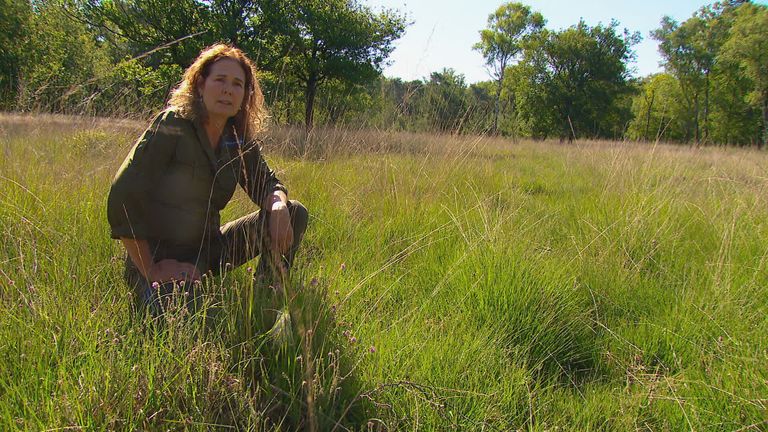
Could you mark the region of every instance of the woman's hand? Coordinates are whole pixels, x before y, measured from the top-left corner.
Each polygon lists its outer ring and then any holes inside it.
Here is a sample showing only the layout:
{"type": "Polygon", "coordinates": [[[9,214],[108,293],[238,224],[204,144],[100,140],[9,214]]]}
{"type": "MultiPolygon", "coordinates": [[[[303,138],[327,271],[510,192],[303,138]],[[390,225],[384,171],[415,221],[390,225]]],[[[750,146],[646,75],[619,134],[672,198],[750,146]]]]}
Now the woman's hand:
{"type": "Polygon", "coordinates": [[[173,259],[165,259],[155,263],[150,267],[149,272],[148,279],[153,282],[158,282],[162,283],[174,280],[180,281],[185,280],[200,280],[200,274],[196,266],[190,263],[181,262],[173,259]]]}
{"type": "Polygon", "coordinates": [[[269,217],[269,231],[270,245],[273,253],[278,254],[283,254],[287,253],[293,243],[293,229],[291,225],[289,210],[286,204],[281,200],[276,200],[271,207],[269,217]]]}
{"type": "Polygon", "coordinates": [[[174,280],[180,281],[185,280],[200,280],[200,274],[196,267],[192,264],[178,261],[173,259],[166,259],[152,264],[152,256],[147,240],[128,238],[123,237],[121,239],[132,261],[143,277],[152,282],[157,282],[162,283],[174,280]]]}

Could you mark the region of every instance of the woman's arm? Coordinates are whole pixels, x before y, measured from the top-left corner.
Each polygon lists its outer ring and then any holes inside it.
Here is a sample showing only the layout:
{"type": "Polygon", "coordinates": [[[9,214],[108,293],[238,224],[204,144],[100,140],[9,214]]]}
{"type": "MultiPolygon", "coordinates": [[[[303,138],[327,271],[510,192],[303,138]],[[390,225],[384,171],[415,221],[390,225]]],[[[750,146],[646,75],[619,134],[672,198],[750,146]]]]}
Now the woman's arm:
{"type": "Polygon", "coordinates": [[[275,254],[285,254],[293,243],[293,231],[290,220],[290,216],[287,205],[287,190],[267,164],[263,158],[257,140],[248,144],[243,150],[241,155],[244,168],[238,181],[254,203],[260,206],[262,210],[268,212],[270,247],[275,254]]]}
{"type": "Polygon", "coordinates": [[[238,182],[253,202],[265,210],[269,210],[272,203],[274,193],[279,191],[285,196],[287,196],[288,191],[278,178],[273,170],[269,168],[261,153],[259,146],[258,141],[252,141],[242,146],[239,156],[243,165],[242,169],[239,174],[238,182]]]}
{"type": "Polygon", "coordinates": [[[152,255],[147,241],[126,237],[121,237],[120,239],[133,263],[142,275],[148,280],[150,280],[150,270],[153,264],[152,255]]]}
{"type": "Polygon", "coordinates": [[[170,259],[162,260],[156,263],[153,262],[152,256],[147,240],[122,237],[120,239],[128,253],[128,255],[143,277],[149,281],[166,282],[174,280],[196,280],[200,279],[200,274],[196,267],[192,264],[170,259]]]}
{"type": "Polygon", "coordinates": [[[148,202],[149,195],[155,183],[173,157],[179,137],[181,121],[171,112],[165,112],[157,116],[132,149],[117,172],[110,189],[107,202],[107,215],[111,230],[112,238],[134,238],[145,239],[151,236],[149,220],[153,214],[148,202]]]}
{"type": "Polygon", "coordinates": [[[114,179],[109,193],[107,214],[113,238],[120,239],[132,261],[143,277],[150,281],[165,282],[172,280],[197,279],[200,275],[194,265],[173,260],[162,260],[155,263],[147,239],[151,232],[152,210],[148,201],[150,192],[173,157],[177,143],[185,125],[185,120],[177,118],[173,112],[164,112],[157,116],[135,145],[123,163],[114,179]]]}
{"type": "Polygon", "coordinates": [[[293,243],[293,229],[290,220],[290,216],[287,205],[287,195],[281,190],[277,190],[268,196],[267,204],[261,208],[270,213],[268,218],[269,224],[268,228],[272,251],[279,254],[283,254],[287,253],[293,243]]]}

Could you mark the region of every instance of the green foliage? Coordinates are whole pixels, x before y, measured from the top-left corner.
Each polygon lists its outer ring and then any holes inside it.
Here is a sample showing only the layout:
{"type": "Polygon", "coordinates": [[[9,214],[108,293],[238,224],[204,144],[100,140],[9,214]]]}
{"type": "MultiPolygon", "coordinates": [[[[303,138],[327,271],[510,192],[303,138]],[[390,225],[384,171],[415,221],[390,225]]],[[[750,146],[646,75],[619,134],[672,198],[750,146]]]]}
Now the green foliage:
{"type": "Polygon", "coordinates": [[[628,82],[629,72],[626,65],[634,56],[631,47],[639,41],[640,35],[625,31],[623,35],[616,34],[618,23],[614,22],[607,26],[600,25],[589,27],[583,22],[560,32],[546,31],[533,41],[526,53],[526,64],[518,69],[523,81],[517,83],[521,114],[533,136],[546,136],[555,134],[562,139],[609,137],[621,137],[630,118],[629,113],[622,109],[621,98],[633,90],[628,82]]]}
{"type": "Polygon", "coordinates": [[[497,81],[496,96],[496,104],[492,132],[498,132],[498,120],[500,113],[500,101],[505,71],[515,59],[519,57],[527,40],[541,31],[545,24],[543,16],[539,12],[532,13],[529,7],[519,3],[505,3],[488,17],[488,28],[480,31],[481,41],[474,45],[474,49],[480,51],[485,59],[487,66],[491,68],[493,78],[497,81]]]}
{"type": "Polygon", "coordinates": [[[682,108],[679,119],[684,123],[683,141],[749,144],[756,142],[756,112],[744,103],[744,96],[750,92],[746,77],[733,64],[741,64],[739,58],[740,47],[744,47],[766,38],[761,25],[743,27],[738,37],[734,37],[734,26],[745,12],[757,7],[748,2],[733,1],[713,4],[702,8],[686,21],[679,23],[666,16],[662,19],[660,28],[653,32],[653,36],[660,42],[659,49],[665,61],[665,67],[679,82],[682,97],[679,103],[682,108]]]}
{"type": "Polygon", "coordinates": [[[144,66],[137,60],[127,59],[116,66],[111,72],[110,76],[103,81],[109,82],[109,86],[102,95],[102,99],[111,99],[121,106],[132,106],[133,111],[149,115],[165,104],[166,98],[173,86],[180,81],[183,72],[179,66],[174,64],[160,65],[155,68],[144,66]]]}
{"type": "Polygon", "coordinates": [[[432,131],[440,133],[485,133],[491,130],[494,106],[495,83],[488,82],[467,86],[464,76],[451,69],[444,69],[439,72],[433,72],[426,82],[418,81],[404,82],[399,79],[391,79],[383,78],[375,89],[368,89],[372,94],[371,102],[375,108],[372,112],[360,119],[359,123],[387,129],[415,131],[432,131]]]}
{"type": "MultiPolygon", "coordinates": [[[[481,134],[494,130],[493,122],[495,117],[496,103],[495,93],[498,89],[494,82],[488,81],[472,84],[469,86],[467,99],[469,112],[463,130],[470,133],[481,134]]],[[[501,116],[501,123],[496,125],[497,131],[507,135],[515,133],[514,119],[514,96],[502,86],[502,91],[499,97],[499,112],[507,115],[501,116]],[[513,114],[507,114],[510,110],[513,114]]]]}
{"type": "Polygon", "coordinates": [[[421,112],[420,118],[426,120],[428,130],[444,132],[460,131],[464,119],[467,112],[466,87],[463,75],[457,74],[453,69],[445,69],[440,72],[432,72],[429,80],[422,89],[422,97],[418,108],[421,112]]]}
{"type": "Polygon", "coordinates": [[[305,126],[310,130],[313,124],[315,99],[319,86],[326,80],[334,79],[353,85],[372,81],[379,75],[381,66],[393,48],[393,42],[403,34],[405,27],[405,19],[390,9],[376,13],[356,1],[336,0],[313,0],[309,1],[283,2],[280,7],[280,21],[276,24],[287,37],[286,41],[292,55],[286,57],[283,66],[303,88],[305,100],[305,126]]]}
{"type": "Polygon", "coordinates": [[[4,29],[0,33],[0,109],[6,110],[10,108],[17,94],[21,69],[26,62],[24,47],[30,35],[30,22],[32,18],[32,10],[31,3],[25,0],[3,0],[0,4],[0,29],[4,29]]]}
{"type": "Polygon", "coordinates": [[[398,78],[389,79],[383,77],[378,80],[378,85],[373,91],[373,98],[376,102],[376,109],[368,113],[369,121],[376,126],[387,129],[398,130],[412,130],[416,127],[412,124],[415,116],[415,107],[419,96],[419,92],[423,84],[421,81],[405,82],[398,78]]]}
{"type": "Polygon", "coordinates": [[[191,0],[108,0],[104,1],[84,0],[77,14],[98,29],[100,37],[109,42],[115,49],[115,55],[121,60],[126,56],[132,57],[150,54],[149,63],[156,66],[162,64],[175,64],[183,68],[189,65],[207,43],[216,39],[215,35],[210,34],[208,26],[217,22],[208,9],[201,3],[191,0]],[[186,38],[192,35],[198,35],[203,32],[202,37],[186,38]],[[159,46],[165,49],[155,51],[159,46]]]}
{"type": "Polygon", "coordinates": [[[486,60],[486,64],[494,69],[494,78],[503,79],[504,70],[523,50],[523,46],[526,40],[541,30],[546,22],[541,14],[537,12],[531,12],[530,8],[520,3],[505,3],[488,17],[488,28],[480,31],[481,41],[474,45],[474,49],[480,51],[486,60]]]}
{"type": "Polygon", "coordinates": [[[732,145],[759,144],[760,129],[760,106],[750,102],[750,98],[744,95],[754,94],[754,84],[741,72],[736,64],[724,61],[719,64],[717,73],[712,79],[710,124],[709,133],[710,141],[717,144],[732,145]]]}
{"type": "Polygon", "coordinates": [[[98,88],[94,85],[94,77],[103,76],[109,68],[109,59],[96,40],[92,31],[74,20],[67,13],[58,0],[35,2],[35,11],[30,20],[28,31],[30,36],[21,45],[25,55],[20,65],[20,77],[16,105],[17,109],[26,110],[51,110],[57,112],[94,112],[91,102],[91,97],[98,88]]]}
{"type": "Polygon", "coordinates": [[[768,6],[747,3],[737,8],[735,21],[731,29],[729,38],[723,49],[722,55],[723,59],[737,63],[745,75],[753,84],[752,90],[749,94],[748,99],[755,106],[762,110],[763,135],[762,142],[764,146],[768,145],[768,6]]]}
{"type": "Polygon", "coordinates": [[[672,75],[665,73],[659,73],[643,79],[639,84],[639,93],[634,97],[632,107],[633,119],[629,126],[627,133],[630,139],[648,141],[666,140],[677,141],[683,141],[686,137],[687,125],[691,122],[687,117],[688,112],[680,102],[684,98],[678,80],[672,75]]]}

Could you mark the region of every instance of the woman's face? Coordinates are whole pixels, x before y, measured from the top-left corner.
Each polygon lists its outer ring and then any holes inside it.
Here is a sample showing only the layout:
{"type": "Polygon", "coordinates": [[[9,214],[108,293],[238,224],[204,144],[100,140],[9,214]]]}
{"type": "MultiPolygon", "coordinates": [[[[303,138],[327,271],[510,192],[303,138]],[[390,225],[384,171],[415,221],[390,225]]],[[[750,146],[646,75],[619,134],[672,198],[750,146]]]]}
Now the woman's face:
{"type": "Polygon", "coordinates": [[[210,72],[198,89],[201,96],[209,117],[215,117],[227,119],[234,116],[240,109],[244,98],[245,90],[245,74],[243,69],[237,61],[227,58],[216,61],[211,67],[210,72]]]}

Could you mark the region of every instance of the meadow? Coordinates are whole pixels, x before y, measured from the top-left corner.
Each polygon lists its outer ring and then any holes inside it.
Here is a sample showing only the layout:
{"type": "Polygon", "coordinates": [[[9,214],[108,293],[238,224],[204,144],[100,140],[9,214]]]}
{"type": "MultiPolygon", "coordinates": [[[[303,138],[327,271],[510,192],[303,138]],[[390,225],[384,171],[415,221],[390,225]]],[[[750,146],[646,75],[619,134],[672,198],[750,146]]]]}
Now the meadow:
{"type": "MultiPolygon", "coordinates": [[[[254,284],[248,267],[205,281],[207,306],[191,315],[183,308],[169,311],[160,329],[130,314],[131,295],[122,277],[123,249],[110,238],[105,213],[107,192],[114,173],[145,123],[102,119],[4,115],[0,117],[0,395],[0,430],[284,430],[765,431],[768,421],[768,154],[759,150],[636,143],[578,141],[568,144],[481,137],[319,129],[306,141],[298,131],[278,129],[265,139],[265,153],[294,197],[310,208],[310,225],[287,291],[294,338],[279,344],[267,336],[274,297],[270,288],[254,284]]],[[[254,210],[252,204],[239,192],[222,217],[227,221],[254,210]]]]}

